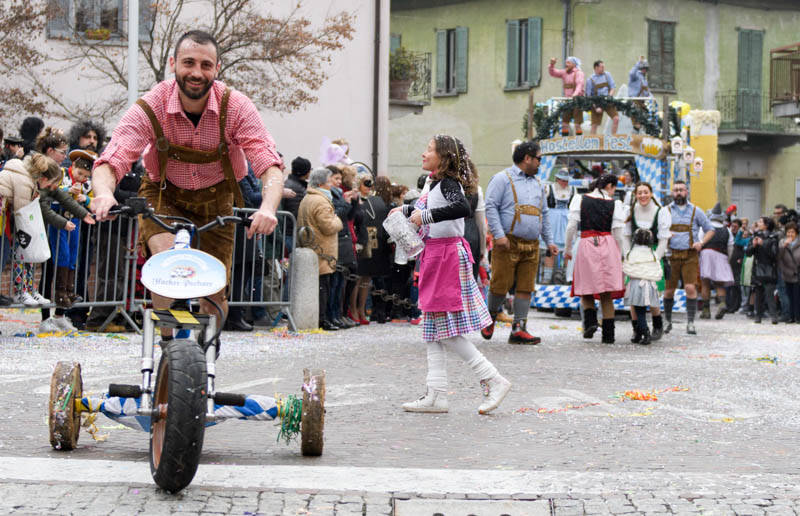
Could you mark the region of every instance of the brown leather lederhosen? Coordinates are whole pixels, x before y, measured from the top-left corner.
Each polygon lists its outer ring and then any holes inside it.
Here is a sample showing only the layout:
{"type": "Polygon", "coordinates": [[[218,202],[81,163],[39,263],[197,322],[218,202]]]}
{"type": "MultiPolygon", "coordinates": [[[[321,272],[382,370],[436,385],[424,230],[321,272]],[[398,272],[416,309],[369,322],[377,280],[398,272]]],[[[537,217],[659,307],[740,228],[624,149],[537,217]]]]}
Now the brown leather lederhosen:
{"type": "Polygon", "coordinates": [[[542,199],[540,207],[529,205],[520,205],[514,183],[510,173],[506,170],[506,174],[509,180],[514,200],[514,217],[510,228],[507,234],[510,240],[513,238],[515,244],[519,251],[524,252],[538,251],[539,241],[530,242],[512,235],[516,223],[521,220],[521,214],[536,216],[542,219],[542,212],[545,200],[545,196],[542,194],[542,199]]]}
{"type": "Polygon", "coordinates": [[[164,134],[162,127],[151,107],[141,98],[136,102],[143,110],[149,119],[156,137],[155,147],[157,151],[160,171],[160,187],[157,210],[161,208],[161,192],[165,187],[167,166],[169,159],[185,163],[196,164],[207,164],[220,161],[227,184],[234,196],[234,204],[239,207],[244,207],[243,197],[237,182],[231,161],[228,146],[225,137],[225,132],[228,102],[231,90],[227,87],[223,94],[220,107],[219,120],[220,143],[217,149],[208,151],[194,149],[174,144],[169,141],[164,134]]]}

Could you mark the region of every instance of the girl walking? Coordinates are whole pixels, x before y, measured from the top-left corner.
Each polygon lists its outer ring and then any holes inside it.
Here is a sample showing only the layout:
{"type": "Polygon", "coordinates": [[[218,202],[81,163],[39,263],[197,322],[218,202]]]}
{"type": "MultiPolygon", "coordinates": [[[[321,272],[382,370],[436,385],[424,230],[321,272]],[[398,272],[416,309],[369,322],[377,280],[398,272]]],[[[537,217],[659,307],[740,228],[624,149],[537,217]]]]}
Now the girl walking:
{"type": "MultiPolygon", "coordinates": [[[[652,232],[645,228],[638,228],[633,235],[633,247],[627,252],[623,266],[623,271],[629,279],[625,295],[625,302],[636,316],[634,320],[634,335],[631,342],[646,345],[651,344],[651,334],[648,327],[646,318],[647,308],[657,309],[659,305],[659,292],[656,283],[662,280],[663,274],[660,261],[656,253],[653,249],[654,239],[652,232]]],[[[656,316],[653,316],[655,332],[656,316]]]]}
{"type": "Polygon", "coordinates": [[[472,273],[472,260],[469,245],[464,238],[464,218],[471,214],[466,196],[476,189],[474,167],[462,143],[450,135],[435,135],[422,156],[422,168],[432,172],[430,190],[414,204],[397,207],[393,211],[401,210],[414,224],[421,226],[426,245],[420,259],[419,286],[419,307],[423,313],[423,339],[427,344],[428,373],[427,378],[427,393],[418,400],[403,404],[403,410],[411,412],[448,412],[448,405],[446,394],[447,384],[445,347],[455,351],[478,377],[483,388],[485,399],[478,409],[479,414],[485,414],[497,408],[512,386],[464,335],[490,325],[492,321],[472,273]]]}

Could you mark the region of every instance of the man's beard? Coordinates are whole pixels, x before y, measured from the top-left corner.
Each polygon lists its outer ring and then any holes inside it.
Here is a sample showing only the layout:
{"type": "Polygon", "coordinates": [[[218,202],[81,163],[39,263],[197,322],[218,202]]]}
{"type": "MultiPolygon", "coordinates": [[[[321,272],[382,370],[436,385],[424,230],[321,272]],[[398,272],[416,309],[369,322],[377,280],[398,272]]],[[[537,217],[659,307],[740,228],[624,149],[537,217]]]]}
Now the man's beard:
{"type": "Polygon", "coordinates": [[[193,92],[188,89],[186,77],[180,77],[176,75],[176,80],[178,84],[181,91],[189,98],[193,100],[197,100],[203,98],[213,85],[213,81],[203,80],[205,81],[202,90],[198,93],[193,92]]]}
{"type": "Polygon", "coordinates": [[[90,150],[94,152],[98,151],[97,150],[97,144],[91,143],[90,143],[81,148],[84,150],[90,150]]]}
{"type": "Polygon", "coordinates": [[[677,196],[674,198],[674,202],[678,205],[685,205],[687,201],[687,197],[677,196]]]}

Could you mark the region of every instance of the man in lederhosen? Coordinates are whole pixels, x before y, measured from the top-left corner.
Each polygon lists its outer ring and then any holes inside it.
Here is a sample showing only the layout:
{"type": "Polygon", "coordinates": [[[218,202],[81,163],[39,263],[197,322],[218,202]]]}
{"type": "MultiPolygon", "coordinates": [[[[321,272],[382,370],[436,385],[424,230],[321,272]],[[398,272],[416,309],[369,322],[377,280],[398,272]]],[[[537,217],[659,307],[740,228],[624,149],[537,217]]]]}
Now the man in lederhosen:
{"type": "MultiPolygon", "coordinates": [[[[283,190],[282,161],[254,103],[241,93],[231,90],[216,79],[221,67],[218,44],[210,34],[200,31],[190,31],[179,38],[169,64],[176,77],[157,84],[125,113],[113,133],[111,141],[95,164],[93,174],[94,198],[92,210],[100,220],[107,218],[109,210],[116,204],[113,194],[116,185],[142,153],[147,173],[142,179],[139,195],[146,198],[158,214],[186,217],[200,227],[219,216],[232,215],[234,203],[244,208],[238,183],[247,173],[247,160],[263,183],[263,200],[258,210],[251,216],[252,223],[246,235],[270,234],[277,224],[276,211],[283,190]]],[[[200,240],[200,249],[216,257],[225,264],[230,279],[235,225],[226,225],[205,233],[200,240]]],[[[156,225],[152,220],[143,219],[140,228],[140,241],[149,255],[168,250],[173,245],[174,236],[156,225]]],[[[227,312],[226,288],[209,297],[227,312]]],[[[167,309],[173,300],[153,294],[153,304],[156,309],[167,309]]],[[[200,306],[202,313],[216,313],[211,304],[201,298],[200,306]]],[[[162,339],[169,340],[172,336],[162,329],[162,339]]]]}
{"type": "MultiPolygon", "coordinates": [[[[647,74],[650,66],[644,56],[640,56],[639,60],[633,67],[629,73],[628,95],[631,97],[651,97],[652,95],[649,89],[647,78],[647,74]]],[[[643,100],[637,100],[633,102],[643,110],[648,111],[643,100]]],[[[633,125],[636,130],[639,130],[641,126],[640,122],[636,120],[632,120],[633,125]]]]}
{"type": "Polygon", "coordinates": [[[674,181],[672,189],[673,202],[667,206],[672,219],[670,230],[672,234],[668,244],[670,272],[666,282],[664,297],[664,315],[667,321],[664,333],[669,333],[672,328],[672,311],[674,303],[674,293],[681,278],[684,285],[686,300],[687,322],[687,333],[692,335],[696,334],[694,323],[697,307],[697,284],[699,269],[699,253],[704,244],[699,237],[699,227],[708,232],[714,229],[704,212],[688,201],[689,190],[686,183],[682,181],[674,181]]]}
{"type": "MultiPolygon", "coordinates": [[[[596,60],[593,66],[594,73],[587,79],[585,92],[587,96],[598,96],[613,97],[615,88],[615,83],[610,73],[605,70],[604,62],[601,60],[596,60]]],[[[591,134],[596,134],[597,130],[601,123],[604,109],[612,121],[612,134],[617,134],[619,121],[619,116],[615,106],[609,105],[604,108],[597,106],[593,106],[591,114],[591,134]]]]}
{"type": "MultiPolygon", "coordinates": [[[[526,324],[539,263],[539,237],[543,238],[552,254],[558,254],[558,248],[554,243],[548,215],[545,186],[536,176],[541,158],[541,151],[538,144],[530,140],[517,146],[512,156],[515,165],[494,175],[487,188],[486,199],[486,216],[494,241],[491,263],[492,273],[488,303],[489,311],[494,322],[508,292],[515,286],[514,305],[514,318],[508,343],[517,344],[537,344],[542,340],[526,332],[526,324]]],[[[491,339],[494,329],[494,323],[480,331],[484,339],[491,339]]]]}

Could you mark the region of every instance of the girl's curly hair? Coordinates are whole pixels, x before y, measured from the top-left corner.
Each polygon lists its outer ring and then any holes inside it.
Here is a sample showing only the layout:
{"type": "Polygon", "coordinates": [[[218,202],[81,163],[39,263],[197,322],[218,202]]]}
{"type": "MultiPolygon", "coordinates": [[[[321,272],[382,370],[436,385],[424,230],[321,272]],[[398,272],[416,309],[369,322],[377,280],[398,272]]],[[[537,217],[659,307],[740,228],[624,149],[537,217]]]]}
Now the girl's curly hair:
{"type": "Polygon", "coordinates": [[[46,127],[36,139],[36,150],[42,154],[46,154],[47,150],[52,148],[54,149],[62,145],[67,145],[67,140],[62,130],[52,127],[46,127]]]}
{"type": "Polygon", "coordinates": [[[445,177],[449,177],[458,181],[464,189],[466,195],[470,195],[477,190],[477,175],[475,167],[462,142],[453,136],[441,134],[438,134],[433,137],[436,152],[440,159],[440,165],[433,175],[433,179],[440,180],[445,177]]]}

